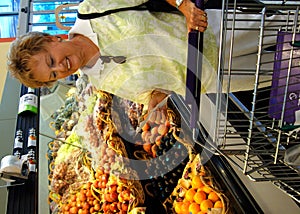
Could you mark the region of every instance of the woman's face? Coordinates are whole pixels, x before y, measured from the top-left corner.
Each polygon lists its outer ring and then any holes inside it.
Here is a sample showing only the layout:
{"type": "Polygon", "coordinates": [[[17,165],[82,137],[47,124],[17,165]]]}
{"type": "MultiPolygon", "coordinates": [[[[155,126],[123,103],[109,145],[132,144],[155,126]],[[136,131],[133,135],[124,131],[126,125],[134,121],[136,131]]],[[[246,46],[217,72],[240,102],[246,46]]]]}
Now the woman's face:
{"type": "Polygon", "coordinates": [[[76,45],[69,41],[60,41],[57,37],[53,37],[51,42],[47,43],[46,47],[46,51],[43,51],[37,54],[32,56],[31,60],[29,62],[29,66],[32,70],[32,74],[35,80],[42,82],[46,82],[53,81],[64,78],[72,74],[77,71],[81,67],[83,67],[85,63],[84,56],[80,50],[81,48],[76,46],[76,45]]]}

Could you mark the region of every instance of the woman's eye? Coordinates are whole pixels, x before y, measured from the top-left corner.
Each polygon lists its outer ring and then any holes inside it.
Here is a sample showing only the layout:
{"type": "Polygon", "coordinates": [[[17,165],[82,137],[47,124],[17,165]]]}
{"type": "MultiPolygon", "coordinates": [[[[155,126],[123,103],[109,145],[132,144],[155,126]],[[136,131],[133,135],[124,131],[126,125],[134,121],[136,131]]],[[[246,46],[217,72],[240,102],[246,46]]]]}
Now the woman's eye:
{"type": "Polygon", "coordinates": [[[56,72],[52,72],[52,78],[55,79],[56,79],[57,75],[56,76],[56,72]]]}
{"type": "Polygon", "coordinates": [[[54,63],[54,61],[51,57],[50,59],[50,66],[53,67],[54,63]]]}

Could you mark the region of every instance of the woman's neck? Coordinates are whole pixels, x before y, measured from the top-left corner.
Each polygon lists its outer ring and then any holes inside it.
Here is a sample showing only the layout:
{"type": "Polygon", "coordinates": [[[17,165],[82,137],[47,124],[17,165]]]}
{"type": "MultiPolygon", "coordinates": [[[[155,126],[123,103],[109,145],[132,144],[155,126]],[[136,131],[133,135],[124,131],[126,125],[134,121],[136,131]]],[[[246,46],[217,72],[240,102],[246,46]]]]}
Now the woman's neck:
{"type": "Polygon", "coordinates": [[[79,45],[80,45],[82,51],[85,56],[86,62],[84,63],[86,67],[91,67],[96,63],[100,56],[100,51],[97,45],[93,44],[95,43],[87,37],[83,35],[79,34],[75,34],[73,38],[71,40],[79,45]]]}

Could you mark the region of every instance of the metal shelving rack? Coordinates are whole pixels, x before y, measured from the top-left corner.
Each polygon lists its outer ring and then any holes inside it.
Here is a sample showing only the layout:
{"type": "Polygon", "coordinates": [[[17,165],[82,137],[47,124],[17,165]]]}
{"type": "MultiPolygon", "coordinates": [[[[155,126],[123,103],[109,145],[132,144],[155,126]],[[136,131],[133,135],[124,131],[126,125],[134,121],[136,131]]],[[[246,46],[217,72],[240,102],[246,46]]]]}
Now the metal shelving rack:
{"type": "MultiPolygon", "coordinates": [[[[26,179],[21,179],[17,178],[15,182],[12,182],[8,189],[8,200],[6,212],[8,214],[16,214],[14,213],[23,214],[31,214],[38,213],[37,198],[38,200],[38,173],[34,172],[29,172],[26,179]]],[[[28,154],[27,142],[29,129],[34,128],[35,130],[39,130],[39,109],[37,114],[29,112],[26,112],[17,116],[16,130],[23,130],[23,136],[24,142],[21,154],[22,155],[28,154]]],[[[27,87],[21,85],[21,90],[20,97],[27,93],[27,87]]],[[[39,140],[37,135],[37,151],[38,151],[38,144],[39,140]]],[[[38,152],[36,152],[36,158],[38,161],[38,152]]],[[[38,90],[34,93],[39,96],[38,90]]]]}
{"type": "Polygon", "coordinates": [[[215,115],[217,119],[214,135],[209,147],[219,154],[223,155],[239,168],[247,176],[254,181],[270,181],[296,201],[300,203],[300,183],[299,168],[288,164],[284,161],[286,150],[292,146],[299,144],[299,138],[296,127],[283,112],[294,110],[288,107],[290,88],[292,84],[292,78],[296,78],[300,70],[299,63],[299,47],[291,45],[290,49],[282,50],[278,46],[289,43],[295,43],[300,28],[299,15],[300,1],[235,1],[234,4],[223,1],[222,28],[220,41],[220,59],[218,76],[222,87],[218,87],[218,92],[214,101],[216,108],[215,115]],[[256,62],[246,68],[239,65],[239,61],[235,52],[238,48],[238,37],[247,31],[257,33],[253,45],[258,49],[241,57],[255,57],[256,62]],[[230,87],[239,77],[252,78],[254,88],[245,92],[231,92],[230,87]],[[270,98],[276,97],[273,90],[283,90],[284,92],[276,95],[282,97],[273,110],[274,104],[270,104],[270,98]],[[276,78],[273,73],[287,72],[284,85],[275,85],[276,80],[281,81],[284,77],[276,78]],[[278,40],[279,31],[290,35],[292,39],[283,42],[278,40]],[[278,67],[275,63],[288,61],[287,66],[278,67]],[[289,53],[286,58],[277,58],[283,54],[289,53]]]}

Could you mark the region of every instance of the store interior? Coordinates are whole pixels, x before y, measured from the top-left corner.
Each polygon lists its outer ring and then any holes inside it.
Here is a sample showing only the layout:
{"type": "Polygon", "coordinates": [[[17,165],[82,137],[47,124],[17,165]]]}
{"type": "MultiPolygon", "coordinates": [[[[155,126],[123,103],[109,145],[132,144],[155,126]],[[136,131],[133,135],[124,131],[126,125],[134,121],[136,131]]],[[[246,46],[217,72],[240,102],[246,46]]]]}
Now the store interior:
{"type": "MultiPolygon", "coordinates": [[[[36,162],[26,157],[26,177],[11,177],[13,181],[0,180],[0,214],[51,214],[62,213],[67,206],[71,207],[72,197],[87,189],[92,191],[92,197],[103,210],[107,204],[120,205],[115,210],[122,211],[122,205],[131,203],[131,207],[126,207],[126,213],[143,213],[144,207],[156,211],[150,200],[157,201],[170,213],[177,213],[176,207],[183,199],[188,200],[187,194],[182,189],[192,189],[192,177],[199,177],[202,184],[210,189],[206,197],[212,192],[216,192],[216,199],[206,213],[256,213],[275,214],[279,213],[298,214],[300,210],[300,184],[299,167],[291,166],[284,161],[286,147],[299,143],[299,136],[289,138],[275,128],[269,132],[262,128],[252,130],[251,116],[246,112],[246,118],[230,118],[225,130],[223,121],[232,112],[237,115],[235,107],[221,105],[220,115],[216,116],[218,96],[201,95],[200,118],[196,124],[196,128],[189,125],[192,111],[184,102],[182,97],[173,93],[167,101],[169,113],[168,129],[159,140],[165,136],[169,143],[174,140],[170,147],[171,151],[179,145],[184,147],[184,159],[163,175],[154,176],[145,169],[153,167],[151,160],[159,159],[158,150],[147,150],[140,141],[144,140],[142,133],[147,131],[151,132],[150,128],[136,132],[137,124],[142,117],[136,108],[133,120],[127,115],[133,104],[127,100],[92,88],[81,73],[56,83],[54,87],[33,90],[38,99],[38,112],[19,114],[20,97],[28,93],[28,89],[9,75],[6,70],[6,55],[11,41],[0,42],[0,63],[1,67],[0,84],[0,158],[15,154],[14,144],[17,130],[23,129],[25,142],[30,128],[34,127],[37,135],[36,162]],[[108,164],[99,154],[106,147],[138,164],[127,167],[125,162],[112,161],[108,173],[102,165],[108,164]],[[131,192],[129,201],[118,198],[114,201],[103,197],[116,185],[122,188],[118,194],[128,188],[131,192]],[[75,104],[68,113],[68,121],[75,111],[79,114],[77,121],[70,124],[59,121],[59,116],[71,102],[75,104]],[[68,168],[65,172],[76,173],[72,178],[58,176],[56,165],[65,164],[71,166],[70,159],[76,163],[72,169],[68,168]],[[103,130],[114,132],[113,139],[119,142],[120,146],[113,145],[109,139],[102,146],[103,130]],[[101,188],[96,173],[108,176],[110,182],[120,182],[106,184],[101,188]],[[100,107],[101,101],[111,108],[102,115],[109,115],[110,120],[101,118],[100,107]],[[91,117],[99,141],[90,138],[94,132],[86,127],[91,117]],[[257,145],[255,140],[260,139],[260,134],[269,142],[257,145]],[[249,132],[245,134],[239,125],[245,123],[249,132]],[[128,125],[128,119],[137,123],[128,125]],[[67,188],[59,186],[65,181],[67,188]],[[278,139],[279,144],[273,143],[274,138],[278,139]],[[105,120],[102,130],[99,124],[105,120]],[[68,154],[74,154],[75,159],[70,158],[68,154]],[[128,174],[122,177],[122,169],[128,174]],[[217,201],[221,201],[221,207],[217,207],[217,201]],[[222,140],[226,140],[226,145],[220,144],[222,140]],[[163,179],[165,187],[159,186],[163,179]],[[170,182],[173,175],[176,182],[170,182]],[[30,169],[32,162],[36,168],[30,169]],[[144,177],[139,180],[131,177],[144,177]],[[116,103],[117,108],[109,105],[116,103]],[[253,145],[249,146],[248,137],[253,145]],[[100,141],[100,145],[91,144],[100,141]],[[258,149],[262,145],[265,151],[258,149]],[[134,172],[141,168],[143,172],[134,172]],[[83,176],[88,173],[88,179],[83,176]],[[166,187],[172,187],[167,192],[166,187]],[[73,128],[67,130],[68,125],[73,128]],[[223,136],[223,131],[228,134],[223,136]],[[143,162],[140,167],[139,162],[143,162]]],[[[248,99],[253,99],[253,91],[228,93],[240,99],[247,106],[253,104],[248,99]]],[[[287,11],[298,11],[300,6],[292,1],[288,1],[291,5],[286,6],[287,11]]],[[[266,127],[270,128],[269,121],[274,125],[279,120],[267,118],[266,127]]],[[[97,206],[90,203],[88,213],[102,213],[90,208],[97,206]]],[[[76,206],[77,213],[83,212],[83,203],[76,206]]],[[[26,142],[22,151],[27,155],[29,148],[26,142]]],[[[265,51],[257,54],[264,60],[265,51]]],[[[193,188],[203,192],[203,185],[197,189],[194,185],[193,188]]],[[[268,5],[270,1],[257,1],[268,5]]],[[[264,113],[268,114],[268,109],[263,108],[264,113]]],[[[160,123],[150,123],[154,127],[160,123]]],[[[221,103],[225,100],[221,95],[221,103]]],[[[264,33],[268,34],[267,26],[264,33]]],[[[284,8],[281,12],[286,15],[284,8]]],[[[268,36],[264,35],[262,41],[268,36]]],[[[262,92],[258,89],[258,95],[262,92]]],[[[196,199],[190,199],[195,203],[196,199]]],[[[273,7],[278,8],[276,3],[273,7]]]]}

